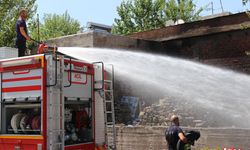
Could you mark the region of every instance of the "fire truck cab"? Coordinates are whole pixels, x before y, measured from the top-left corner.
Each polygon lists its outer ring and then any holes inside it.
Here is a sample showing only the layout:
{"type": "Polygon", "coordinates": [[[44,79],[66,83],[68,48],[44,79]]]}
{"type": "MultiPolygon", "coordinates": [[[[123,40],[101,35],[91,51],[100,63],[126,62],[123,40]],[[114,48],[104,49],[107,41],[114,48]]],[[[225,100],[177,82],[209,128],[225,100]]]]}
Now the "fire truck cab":
{"type": "MultiPolygon", "coordinates": [[[[0,139],[0,150],[84,150],[107,149],[112,146],[113,148],[116,146],[107,143],[107,112],[113,112],[112,80],[104,80],[104,67],[103,63],[90,63],[80,60],[75,59],[60,53],[48,53],[23,57],[0,60],[0,139]],[[109,98],[112,110],[108,111],[106,109],[107,90],[110,94],[109,98]]],[[[114,118],[108,123],[114,128],[114,118]]],[[[113,113],[110,117],[114,117],[113,113]]]]}

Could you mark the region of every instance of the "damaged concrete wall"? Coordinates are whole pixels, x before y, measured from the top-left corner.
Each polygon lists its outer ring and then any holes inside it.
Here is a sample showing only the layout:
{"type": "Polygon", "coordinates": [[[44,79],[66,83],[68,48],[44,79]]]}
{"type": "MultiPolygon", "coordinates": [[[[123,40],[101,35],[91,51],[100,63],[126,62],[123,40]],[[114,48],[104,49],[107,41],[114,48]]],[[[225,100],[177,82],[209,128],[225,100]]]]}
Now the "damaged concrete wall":
{"type": "Polygon", "coordinates": [[[94,32],[93,35],[94,36],[93,43],[94,43],[93,45],[94,47],[107,48],[122,49],[127,50],[125,49],[141,51],[145,52],[158,51],[161,49],[160,44],[159,42],[143,40],[132,38],[131,38],[124,36],[120,36],[109,34],[105,34],[101,32],[94,32]]]}
{"type": "Polygon", "coordinates": [[[62,37],[49,40],[49,41],[46,42],[50,45],[55,45],[59,47],[88,47],[107,48],[116,49],[131,50],[144,51],[149,52],[160,51],[161,49],[160,43],[155,41],[150,41],[132,38],[127,37],[125,36],[121,36],[113,35],[107,32],[103,31],[98,31],[92,30],[94,31],[88,31],[83,33],[67,36],[62,37]]]}
{"type": "MultiPolygon", "coordinates": [[[[167,146],[164,135],[165,127],[135,127],[121,126],[117,128],[117,146],[118,150],[167,150],[167,146]]],[[[184,130],[197,130],[201,132],[201,136],[199,140],[195,143],[194,150],[210,150],[220,148],[220,150],[225,147],[228,148],[240,148],[246,150],[250,148],[250,129],[245,129],[223,128],[195,128],[197,129],[184,128],[184,130]]]]}
{"type": "Polygon", "coordinates": [[[200,20],[193,22],[171,26],[169,26],[162,28],[142,32],[134,33],[128,36],[134,38],[151,40],[158,41],[166,41],[178,39],[188,38],[197,36],[201,36],[218,33],[225,32],[242,29],[245,27],[249,27],[250,20],[248,15],[244,12],[243,13],[239,13],[230,15],[217,17],[209,19],[204,20],[200,20]]]}
{"type": "Polygon", "coordinates": [[[160,41],[163,49],[162,53],[179,57],[187,59],[195,59],[203,63],[211,64],[215,66],[220,66],[250,74],[250,67],[244,64],[250,64],[250,62],[246,53],[250,53],[250,20],[248,15],[244,12],[226,16],[218,17],[210,19],[187,23],[173,26],[169,26],[164,28],[142,32],[136,33],[129,35],[130,37],[149,40],[160,41]],[[237,62],[233,64],[231,61],[237,62]]]}
{"type": "Polygon", "coordinates": [[[192,58],[196,58],[200,60],[212,59],[221,58],[246,57],[246,51],[250,51],[250,29],[244,29],[246,30],[242,30],[226,32],[210,35],[206,35],[198,37],[193,37],[182,39],[167,41],[163,42],[163,44],[165,48],[166,53],[171,52],[171,51],[176,52],[177,57],[192,58]]]}
{"type": "Polygon", "coordinates": [[[244,29],[246,30],[233,31],[212,35],[182,39],[163,42],[166,48],[166,52],[184,58],[195,59],[200,62],[203,63],[226,68],[245,73],[250,74],[250,57],[246,55],[250,48],[250,29],[244,29]]]}
{"type": "Polygon", "coordinates": [[[73,35],[65,36],[57,38],[51,39],[47,41],[48,45],[54,45],[58,47],[93,47],[93,36],[92,32],[87,32],[85,33],[77,34],[73,35]]]}

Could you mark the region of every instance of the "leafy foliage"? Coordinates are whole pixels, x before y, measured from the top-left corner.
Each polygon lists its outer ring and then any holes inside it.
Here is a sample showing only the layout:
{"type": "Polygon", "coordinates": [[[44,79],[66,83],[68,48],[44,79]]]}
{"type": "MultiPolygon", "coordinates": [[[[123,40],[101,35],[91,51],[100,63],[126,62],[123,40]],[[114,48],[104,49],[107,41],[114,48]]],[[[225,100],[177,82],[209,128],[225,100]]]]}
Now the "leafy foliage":
{"type": "MultiPolygon", "coordinates": [[[[31,32],[30,31],[30,36],[37,41],[45,41],[49,39],[67,35],[76,34],[80,29],[80,23],[76,20],[70,17],[70,16],[67,11],[65,13],[61,15],[55,14],[44,14],[43,23],[39,21],[39,25],[38,23],[38,19],[33,19],[29,24],[29,28],[31,32]]],[[[32,50],[31,53],[34,53],[38,46],[38,44],[34,42],[29,42],[27,46],[29,48],[28,49],[32,50]]]]}
{"type": "Polygon", "coordinates": [[[25,8],[28,10],[29,14],[29,18],[32,18],[36,10],[35,0],[0,0],[0,43],[0,47],[3,46],[8,46],[12,47],[15,46],[16,28],[15,30],[16,20],[17,22],[19,12],[21,8],[25,8]]]}
{"type": "MultiPolygon", "coordinates": [[[[77,33],[80,29],[80,23],[76,20],[70,17],[70,16],[67,11],[65,13],[61,15],[55,14],[45,14],[43,19],[44,21],[44,23],[39,22],[40,26],[40,40],[45,41],[51,38],[54,38],[67,35],[73,34],[77,33]]],[[[36,20],[34,19],[30,25],[31,35],[34,39],[38,39],[38,24],[36,20]]]]}
{"type": "Polygon", "coordinates": [[[200,13],[203,9],[201,8],[196,11],[195,8],[196,7],[192,0],[168,0],[167,2],[164,0],[124,0],[121,5],[117,7],[117,11],[120,18],[116,18],[112,29],[112,33],[117,34],[121,34],[125,35],[130,33],[144,31],[159,28],[164,26],[166,21],[169,20],[178,21],[176,20],[181,19],[187,22],[193,21],[198,19],[200,13]]]}
{"type": "Polygon", "coordinates": [[[185,22],[189,22],[197,20],[199,18],[199,14],[203,11],[203,8],[201,8],[196,11],[195,12],[195,7],[196,7],[192,0],[178,0],[177,4],[176,1],[177,0],[169,0],[166,4],[165,14],[168,19],[169,20],[178,21],[176,20],[181,19],[185,22]]]}
{"type": "Polygon", "coordinates": [[[131,1],[133,0],[126,0],[128,1],[123,1],[119,7],[117,7],[117,11],[119,16],[120,16],[120,19],[115,18],[115,24],[112,29],[112,32],[116,34],[130,34],[128,33],[143,31],[159,27],[164,26],[164,17],[163,13],[165,0],[137,0],[131,1]]]}
{"type": "MultiPolygon", "coordinates": [[[[26,8],[28,11],[29,17],[27,21],[28,29],[30,31],[29,34],[33,39],[38,39],[38,34],[37,30],[38,28],[38,24],[35,15],[37,7],[35,4],[35,0],[0,0],[0,47],[3,46],[15,47],[16,29],[15,29],[17,18],[18,20],[18,15],[21,8],[26,8]]],[[[76,32],[80,30],[80,23],[76,20],[72,19],[69,14],[66,11],[65,13],[61,15],[51,14],[45,14],[44,19],[44,23],[40,23],[40,36],[43,41],[48,39],[71,34],[78,33],[76,32]]],[[[30,49],[34,49],[36,47],[36,43],[32,42],[28,42],[27,46],[29,50],[30,49]]]]}

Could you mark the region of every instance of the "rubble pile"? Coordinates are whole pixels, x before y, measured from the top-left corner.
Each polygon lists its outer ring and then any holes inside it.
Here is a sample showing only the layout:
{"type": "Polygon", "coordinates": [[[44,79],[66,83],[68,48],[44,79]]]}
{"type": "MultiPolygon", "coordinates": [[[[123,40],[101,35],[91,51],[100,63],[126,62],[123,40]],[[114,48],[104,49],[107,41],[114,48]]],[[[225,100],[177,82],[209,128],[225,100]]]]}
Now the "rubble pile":
{"type": "Polygon", "coordinates": [[[167,126],[171,124],[170,119],[169,119],[173,114],[177,114],[180,118],[180,120],[181,126],[192,127],[220,127],[227,126],[226,122],[222,122],[222,124],[220,121],[222,117],[211,114],[211,112],[206,112],[205,110],[187,102],[181,101],[174,101],[170,99],[172,98],[167,98],[163,99],[160,99],[158,104],[153,104],[144,108],[140,113],[139,116],[139,121],[137,125],[154,126],[167,126]]]}

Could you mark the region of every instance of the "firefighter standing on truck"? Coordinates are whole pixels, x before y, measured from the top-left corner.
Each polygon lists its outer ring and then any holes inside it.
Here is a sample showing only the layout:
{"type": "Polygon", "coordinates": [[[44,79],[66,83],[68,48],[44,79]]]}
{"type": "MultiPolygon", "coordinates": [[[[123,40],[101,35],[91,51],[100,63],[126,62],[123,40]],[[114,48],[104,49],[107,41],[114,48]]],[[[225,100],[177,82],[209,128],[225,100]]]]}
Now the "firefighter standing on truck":
{"type": "Polygon", "coordinates": [[[18,49],[18,57],[20,57],[25,56],[26,46],[26,40],[29,41],[30,41],[31,38],[29,36],[27,31],[26,20],[28,16],[28,13],[26,9],[21,9],[19,13],[19,17],[16,23],[16,31],[17,35],[16,40],[16,46],[18,49]]]}

